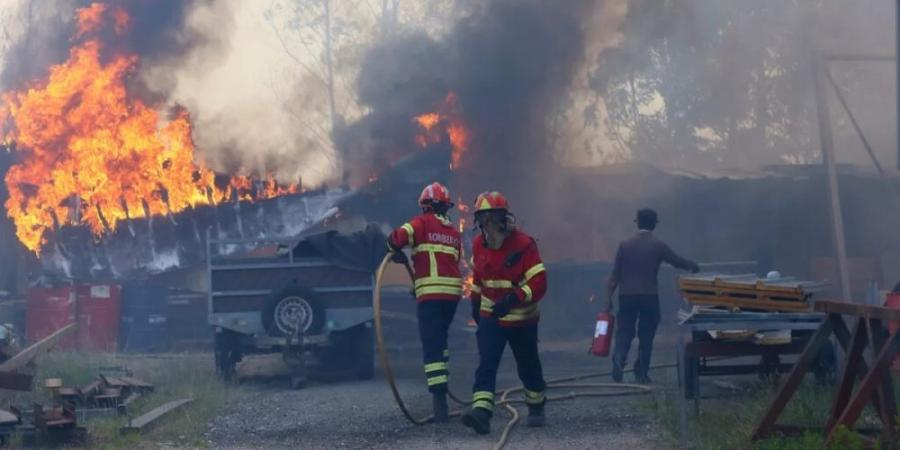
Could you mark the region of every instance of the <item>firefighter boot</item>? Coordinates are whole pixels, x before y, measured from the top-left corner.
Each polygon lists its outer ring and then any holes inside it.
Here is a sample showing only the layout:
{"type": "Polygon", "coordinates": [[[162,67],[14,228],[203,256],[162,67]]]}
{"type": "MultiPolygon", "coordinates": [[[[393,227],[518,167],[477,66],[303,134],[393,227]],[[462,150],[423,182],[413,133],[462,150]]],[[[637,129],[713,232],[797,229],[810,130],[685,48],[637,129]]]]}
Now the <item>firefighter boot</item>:
{"type": "Polygon", "coordinates": [[[434,423],[443,423],[447,422],[449,418],[449,414],[447,398],[447,394],[444,392],[436,392],[432,394],[433,396],[433,405],[434,423]]]}
{"type": "Polygon", "coordinates": [[[477,407],[472,409],[462,417],[462,423],[466,426],[475,430],[478,434],[485,435],[490,433],[490,422],[492,413],[486,409],[477,407]]]}
{"type": "Polygon", "coordinates": [[[545,402],[538,405],[528,405],[529,413],[526,426],[530,427],[541,427],[545,425],[544,406],[545,402]]]}

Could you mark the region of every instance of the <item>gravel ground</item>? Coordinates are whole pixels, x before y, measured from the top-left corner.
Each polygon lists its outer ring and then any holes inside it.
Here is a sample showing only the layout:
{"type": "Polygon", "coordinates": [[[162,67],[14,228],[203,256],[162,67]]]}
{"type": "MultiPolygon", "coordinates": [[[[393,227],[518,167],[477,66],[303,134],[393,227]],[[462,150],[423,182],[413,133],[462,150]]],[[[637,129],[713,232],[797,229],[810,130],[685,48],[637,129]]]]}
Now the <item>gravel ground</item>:
{"type": "MultiPolygon", "coordinates": [[[[347,448],[395,449],[400,448],[484,449],[493,447],[508,419],[506,411],[499,407],[492,424],[492,434],[481,437],[455,419],[448,424],[416,426],[411,424],[401,415],[384,380],[380,376],[373,380],[312,384],[301,390],[288,390],[283,380],[251,381],[243,383],[226,412],[211,422],[205,437],[210,447],[227,449],[282,448],[322,449],[347,448]]],[[[536,430],[519,425],[512,433],[507,448],[555,449],[559,448],[660,449],[672,447],[661,428],[646,408],[653,400],[635,397],[582,398],[549,403],[546,410],[547,426],[536,430]]],[[[411,348],[405,353],[394,350],[393,365],[402,378],[397,382],[405,401],[414,414],[424,415],[429,412],[430,398],[416,373],[419,369],[418,353],[411,348]],[[397,357],[410,352],[415,358],[397,357]]],[[[565,343],[553,343],[554,350],[542,352],[547,379],[605,370],[597,365],[597,359],[570,351],[565,343]]],[[[464,399],[468,397],[475,358],[474,352],[457,352],[451,361],[454,378],[451,389],[464,399]]],[[[498,386],[518,385],[510,353],[501,368],[498,386]]],[[[528,409],[519,405],[520,416],[524,419],[528,409]]],[[[591,380],[604,383],[609,379],[591,380]]]]}
{"type": "MultiPolygon", "coordinates": [[[[380,382],[358,382],[332,386],[314,386],[301,391],[285,391],[278,389],[256,390],[249,399],[232,406],[231,411],[212,422],[207,437],[212,448],[306,448],[310,449],[347,448],[395,449],[402,448],[485,449],[493,446],[507,420],[505,412],[495,416],[492,435],[478,436],[455,420],[447,424],[418,426],[411,425],[401,415],[394,404],[387,388],[380,382]]],[[[659,436],[659,427],[648,418],[636,412],[629,402],[611,404],[608,399],[587,398],[548,404],[547,409],[547,426],[538,430],[519,426],[512,433],[508,448],[607,448],[611,449],[634,448],[646,449],[669,448],[659,436]]],[[[410,399],[414,410],[425,413],[427,397],[412,395],[410,399]]],[[[401,388],[406,392],[413,392],[418,383],[404,382],[401,388]]],[[[525,415],[525,409],[520,407],[520,414],[525,415]]]]}
{"type": "MultiPolygon", "coordinates": [[[[276,358],[251,360],[240,369],[250,378],[239,386],[223,414],[211,421],[204,437],[209,447],[225,449],[336,449],[402,449],[482,449],[493,448],[509,417],[502,407],[496,411],[490,436],[480,436],[462,425],[456,417],[446,424],[417,426],[408,422],[397,407],[378,367],[375,379],[366,381],[312,382],[302,390],[288,390],[286,380],[264,375],[266,371],[278,373],[276,358]]],[[[506,448],[557,449],[566,447],[576,449],[667,449],[675,446],[651,413],[652,396],[590,397],[547,403],[547,425],[542,428],[526,428],[522,422],[513,431],[506,448]]],[[[384,316],[393,367],[403,399],[416,416],[430,413],[430,396],[425,389],[415,319],[411,311],[394,311],[384,316]]],[[[588,356],[585,338],[551,338],[546,330],[542,332],[541,355],[546,379],[608,371],[608,359],[588,356]]],[[[468,400],[477,359],[474,330],[465,326],[467,312],[461,307],[451,334],[451,391],[468,400]]],[[[506,351],[498,379],[498,388],[519,386],[512,352],[506,351]]],[[[671,361],[671,345],[664,339],[658,339],[657,360],[671,361]]],[[[521,404],[518,408],[523,421],[528,409],[521,404]]],[[[658,380],[660,390],[672,381],[658,380]]],[[[609,378],[598,378],[587,382],[609,382],[609,378]]],[[[549,394],[568,393],[557,389],[549,394]]]]}

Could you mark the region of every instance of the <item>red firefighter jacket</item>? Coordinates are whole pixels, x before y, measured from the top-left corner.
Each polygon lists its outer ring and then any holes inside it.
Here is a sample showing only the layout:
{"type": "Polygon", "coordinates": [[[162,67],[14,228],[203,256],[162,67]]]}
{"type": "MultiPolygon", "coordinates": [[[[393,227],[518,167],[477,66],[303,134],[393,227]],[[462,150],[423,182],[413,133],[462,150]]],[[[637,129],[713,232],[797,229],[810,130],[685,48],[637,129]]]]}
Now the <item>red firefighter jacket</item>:
{"type": "Polygon", "coordinates": [[[415,291],[417,302],[436,300],[459,300],[462,292],[462,281],[459,266],[459,260],[461,252],[460,233],[447,218],[431,212],[426,212],[414,218],[394,231],[389,237],[389,244],[394,248],[399,249],[409,245],[412,249],[412,257],[415,281],[415,291]]]}
{"type": "Polygon", "coordinates": [[[494,303],[502,301],[508,293],[513,292],[520,301],[507,315],[500,318],[499,323],[502,327],[515,327],[538,323],[540,314],[537,303],[544,297],[547,286],[545,268],[540,257],[536,242],[532,237],[519,230],[513,230],[499,249],[494,250],[485,246],[484,236],[478,235],[473,241],[473,272],[472,301],[480,304],[480,313],[482,317],[490,317],[494,303]]]}

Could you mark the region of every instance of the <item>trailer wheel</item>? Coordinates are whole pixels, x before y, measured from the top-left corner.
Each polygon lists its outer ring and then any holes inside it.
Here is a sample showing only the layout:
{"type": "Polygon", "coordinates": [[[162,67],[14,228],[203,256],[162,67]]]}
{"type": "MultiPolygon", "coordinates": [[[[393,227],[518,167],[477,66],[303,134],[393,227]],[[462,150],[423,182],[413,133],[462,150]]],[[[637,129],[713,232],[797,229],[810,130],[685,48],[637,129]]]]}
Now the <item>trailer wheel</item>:
{"type": "Polygon", "coordinates": [[[357,378],[361,380],[371,380],[374,376],[374,362],[375,358],[374,341],[374,331],[372,322],[368,322],[357,327],[358,329],[355,341],[355,346],[356,366],[355,370],[357,378]]]}
{"type": "Polygon", "coordinates": [[[238,333],[227,329],[223,329],[215,333],[214,342],[214,349],[216,373],[226,381],[231,381],[235,378],[236,365],[242,358],[238,333]]]}
{"type": "Polygon", "coordinates": [[[309,334],[317,332],[321,327],[324,320],[324,311],[314,293],[309,289],[296,286],[289,286],[270,298],[262,313],[262,322],[267,332],[273,336],[290,336],[299,327],[302,334],[309,334]]]}

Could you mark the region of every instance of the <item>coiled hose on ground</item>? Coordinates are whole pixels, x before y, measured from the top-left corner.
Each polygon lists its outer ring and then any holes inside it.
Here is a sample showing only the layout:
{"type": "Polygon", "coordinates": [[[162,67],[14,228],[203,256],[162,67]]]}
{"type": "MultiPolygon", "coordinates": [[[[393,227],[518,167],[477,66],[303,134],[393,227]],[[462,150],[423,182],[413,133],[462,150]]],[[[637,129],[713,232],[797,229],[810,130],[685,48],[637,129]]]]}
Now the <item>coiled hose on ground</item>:
{"type": "MultiPolygon", "coordinates": [[[[571,391],[566,394],[548,396],[546,401],[557,401],[585,397],[600,397],[642,394],[650,393],[652,389],[644,385],[620,383],[584,383],[580,381],[609,375],[609,371],[549,380],[546,381],[548,390],[569,389],[594,389],[594,391],[582,392],[571,391]]],[[[403,414],[414,425],[423,425],[433,421],[433,416],[414,417],[403,401],[398,389],[384,341],[381,313],[381,294],[383,275],[392,258],[392,253],[388,253],[384,258],[376,273],[375,286],[373,293],[373,301],[376,343],[381,365],[395,401],[403,414]]],[[[503,390],[495,406],[501,406],[509,412],[510,420],[505,426],[499,439],[493,448],[498,450],[504,447],[508,440],[511,432],[519,420],[519,414],[513,404],[524,403],[524,400],[511,400],[509,395],[523,391],[525,387],[519,386],[503,390]]],[[[469,405],[469,402],[463,401],[453,394],[449,393],[451,399],[464,407],[469,405]]],[[[450,412],[451,417],[461,416],[466,410],[461,409],[450,412]]],[[[414,281],[412,269],[406,264],[406,270],[412,282],[414,281]]],[[[654,368],[673,367],[673,364],[652,366],[654,368]]]]}

